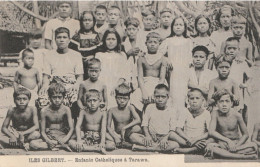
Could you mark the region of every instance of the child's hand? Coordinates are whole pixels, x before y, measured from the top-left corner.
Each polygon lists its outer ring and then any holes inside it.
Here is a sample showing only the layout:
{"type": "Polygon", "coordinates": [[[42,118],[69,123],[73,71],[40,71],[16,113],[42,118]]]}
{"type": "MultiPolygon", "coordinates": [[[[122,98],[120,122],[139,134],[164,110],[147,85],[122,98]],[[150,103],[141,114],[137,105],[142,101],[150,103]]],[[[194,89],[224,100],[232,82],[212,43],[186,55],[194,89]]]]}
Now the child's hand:
{"type": "Polygon", "coordinates": [[[152,141],[153,143],[151,136],[146,136],[144,139],[144,146],[147,147],[151,147],[152,145],[152,141]]]}
{"type": "Polygon", "coordinates": [[[49,147],[54,147],[59,143],[55,140],[49,140],[47,141],[46,142],[51,146],[49,147]]]}
{"type": "Polygon", "coordinates": [[[117,137],[113,140],[115,141],[116,147],[120,147],[121,145],[121,139],[118,137],[117,137]]]}
{"type": "Polygon", "coordinates": [[[22,145],[24,142],[24,135],[20,133],[19,134],[19,141],[22,145]]]}
{"type": "Polygon", "coordinates": [[[151,136],[154,142],[157,142],[158,138],[157,138],[156,134],[151,134],[151,136]]]}
{"type": "Polygon", "coordinates": [[[240,102],[239,97],[235,96],[234,96],[234,106],[238,106],[239,104],[239,100],[240,102]]]}
{"type": "Polygon", "coordinates": [[[236,144],[231,140],[227,142],[229,150],[232,152],[235,152],[236,150],[236,144]]]}
{"type": "Polygon", "coordinates": [[[13,147],[16,147],[18,143],[17,140],[17,138],[15,137],[11,137],[9,140],[9,145],[13,147]]]}
{"type": "Polygon", "coordinates": [[[161,149],[164,150],[168,147],[168,137],[164,137],[159,143],[161,149]]]}
{"type": "Polygon", "coordinates": [[[76,146],[76,150],[77,152],[81,152],[83,148],[83,142],[81,141],[77,141],[76,146]]]}
{"type": "Polygon", "coordinates": [[[66,142],[66,138],[62,138],[57,141],[61,144],[65,144],[66,142]]]}
{"type": "Polygon", "coordinates": [[[193,145],[200,150],[204,149],[206,146],[206,140],[201,140],[197,142],[193,145]]]}
{"type": "Polygon", "coordinates": [[[123,141],[125,138],[125,133],[126,129],[124,128],[122,128],[121,133],[121,137],[123,141]]]}

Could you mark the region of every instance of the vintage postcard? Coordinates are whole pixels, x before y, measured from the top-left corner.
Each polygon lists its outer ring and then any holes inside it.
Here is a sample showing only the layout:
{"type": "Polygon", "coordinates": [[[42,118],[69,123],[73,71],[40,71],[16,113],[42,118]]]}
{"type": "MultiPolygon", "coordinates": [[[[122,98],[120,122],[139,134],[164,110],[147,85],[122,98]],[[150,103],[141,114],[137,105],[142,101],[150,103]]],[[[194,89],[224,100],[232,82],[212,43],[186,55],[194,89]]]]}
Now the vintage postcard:
{"type": "Polygon", "coordinates": [[[124,1],[59,1],[8,1],[0,1],[0,164],[5,167],[22,166],[44,167],[49,166],[77,167],[82,166],[112,167],[117,166],[167,167],[172,166],[217,166],[221,165],[250,166],[259,166],[260,128],[260,53],[260,1],[145,1],[138,0],[124,1]]]}

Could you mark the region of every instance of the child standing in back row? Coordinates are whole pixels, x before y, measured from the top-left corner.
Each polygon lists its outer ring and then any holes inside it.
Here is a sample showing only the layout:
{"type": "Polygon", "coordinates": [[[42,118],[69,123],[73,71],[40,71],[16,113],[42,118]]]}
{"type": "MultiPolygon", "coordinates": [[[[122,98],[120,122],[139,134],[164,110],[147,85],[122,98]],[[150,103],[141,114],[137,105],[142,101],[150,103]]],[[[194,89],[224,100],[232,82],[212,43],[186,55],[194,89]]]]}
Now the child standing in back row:
{"type": "Polygon", "coordinates": [[[39,71],[35,68],[33,67],[34,61],[34,52],[30,49],[25,49],[22,53],[22,59],[24,66],[16,71],[14,79],[14,88],[15,92],[19,87],[23,87],[28,89],[31,93],[31,101],[29,102],[29,106],[35,106],[35,101],[38,97],[38,91],[41,87],[41,83],[39,71]]]}

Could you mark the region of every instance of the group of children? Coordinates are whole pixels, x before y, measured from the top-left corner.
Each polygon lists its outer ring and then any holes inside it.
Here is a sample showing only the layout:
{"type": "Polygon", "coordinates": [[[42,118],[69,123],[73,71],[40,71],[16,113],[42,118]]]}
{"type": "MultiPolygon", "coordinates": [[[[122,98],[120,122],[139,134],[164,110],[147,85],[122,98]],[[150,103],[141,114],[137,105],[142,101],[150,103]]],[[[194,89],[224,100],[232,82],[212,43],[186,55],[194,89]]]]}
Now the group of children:
{"type": "Polygon", "coordinates": [[[210,37],[210,20],[204,15],[198,16],[195,21],[195,28],[197,35],[191,39],[188,35],[186,21],[181,17],[173,18],[173,12],[167,7],[160,12],[162,26],[154,31],[155,12],[148,10],[142,12],[144,29],[139,31],[140,21],[136,18],[128,18],[125,22],[126,33],[120,23],[120,9],[114,5],[108,10],[102,5],[97,7],[95,13],[84,12],[81,17],[79,31],[73,36],[74,31],[64,26],[74,23],[65,22],[71,19],[68,14],[71,10],[70,2],[59,2],[60,17],[55,20],[58,24],[61,20],[61,27],[54,30],[55,34],[50,34],[53,25],[48,22],[45,31],[45,46],[49,49],[58,47],[51,52],[40,50],[41,36],[38,32],[32,33],[29,40],[30,44],[29,48],[22,51],[21,56],[23,64],[15,74],[13,95],[15,106],[9,109],[5,120],[2,126],[2,132],[9,137],[9,146],[14,147],[21,147],[27,150],[57,150],[63,148],[69,151],[99,151],[103,153],[119,148],[129,148],[135,151],[150,151],[176,153],[192,153],[224,158],[247,159],[258,159],[260,125],[256,124],[252,137],[252,142],[248,142],[249,134],[246,126],[247,122],[248,107],[245,100],[245,94],[249,91],[248,86],[252,78],[250,68],[253,64],[252,45],[244,36],[246,24],[246,20],[240,16],[233,16],[232,8],[224,6],[220,12],[221,30],[234,32],[231,36],[221,41],[222,45],[219,51],[220,55],[216,55],[216,45],[210,37]],[[83,61],[74,63],[82,65],[71,68],[54,66],[56,62],[50,65],[49,73],[57,73],[64,70],[71,76],[70,70],[75,72],[77,81],[73,82],[74,86],[69,90],[61,82],[51,82],[47,89],[45,81],[56,77],[46,74],[46,54],[58,52],[60,57],[64,54],[73,53],[69,47],[81,53],[83,61]],[[41,109],[35,107],[35,102],[37,95],[47,91],[49,102],[41,109]],[[75,88],[77,96],[74,105],[66,105],[65,100],[69,91],[75,88]],[[226,23],[226,16],[233,17],[231,26],[226,23]],[[81,67],[84,67],[84,81],[79,80],[83,76],[81,67]],[[39,64],[34,67],[34,62],[39,64]],[[108,19],[106,23],[106,14],[108,19]],[[55,39],[56,45],[53,45],[55,39]]]}

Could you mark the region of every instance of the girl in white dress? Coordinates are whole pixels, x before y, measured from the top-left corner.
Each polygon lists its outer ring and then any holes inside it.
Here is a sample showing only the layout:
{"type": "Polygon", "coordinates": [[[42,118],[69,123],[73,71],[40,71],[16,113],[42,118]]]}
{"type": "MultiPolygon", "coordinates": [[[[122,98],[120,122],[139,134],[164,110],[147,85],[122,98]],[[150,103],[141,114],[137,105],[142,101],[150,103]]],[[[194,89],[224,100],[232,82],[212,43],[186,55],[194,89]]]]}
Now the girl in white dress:
{"type": "Polygon", "coordinates": [[[99,79],[105,83],[107,87],[108,97],[108,108],[116,106],[115,96],[114,95],[114,91],[117,86],[118,85],[123,82],[127,82],[130,80],[129,71],[129,67],[125,64],[127,64],[127,58],[124,52],[121,52],[121,41],[120,37],[118,33],[115,29],[109,29],[104,33],[103,38],[103,52],[100,52],[96,53],[95,58],[99,59],[101,62],[101,70],[99,79]]]}
{"type": "Polygon", "coordinates": [[[165,55],[167,52],[167,54],[170,70],[172,66],[172,70],[170,76],[170,92],[171,102],[173,106],[177,109],[177,116],[180,111],[184,109],[185,105],[185,99],[188,89],[187,91],[188,74],[189,68],[192,62],[192,50],[193,46],[192,41],[187,35],[187,25],[182,17],[176,17],[173,21],[171,25],[171,35],[167,38],[164,40],[159,49],[159,53],[160,52],[165,55]]]}

